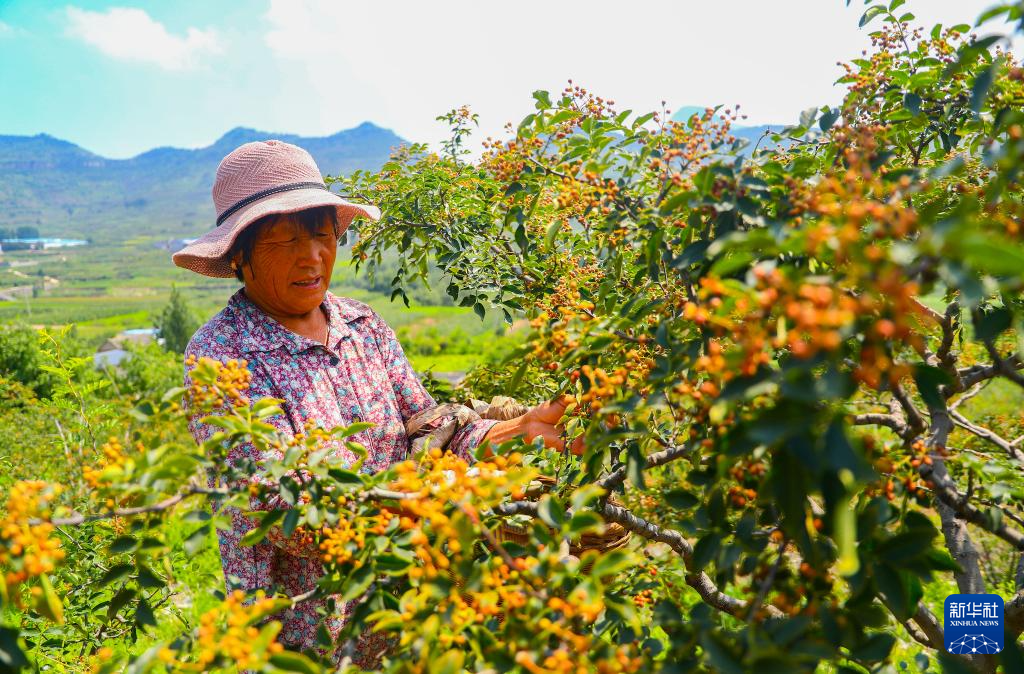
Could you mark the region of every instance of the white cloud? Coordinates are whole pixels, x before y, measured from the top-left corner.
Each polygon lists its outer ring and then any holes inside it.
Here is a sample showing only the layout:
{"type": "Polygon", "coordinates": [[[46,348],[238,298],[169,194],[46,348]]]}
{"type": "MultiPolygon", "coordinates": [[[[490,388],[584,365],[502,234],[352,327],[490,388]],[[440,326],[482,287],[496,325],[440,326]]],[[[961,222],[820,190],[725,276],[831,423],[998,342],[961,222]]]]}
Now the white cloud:
{"type": "MultiPolygon", "coordinates": [[[[670,110],[686,105],[741,104],[751,123],[794,122],[802,108],[839,101],[842,91],[833,84],[842,71],[835,63],[852,59],[868,46],[867,31],[856,28],[862,2],[846,8],[840,0],[789,0],[782,12],[778,4],[752,0],[683,1],[677,0],[593,0],[581,1],[521,0],[512,4],[476,0],[363,2],[335,0],[269,0],[264,45],[288,77],[293,91],[303,89],[305,98],[288,100],[294,119],[301,116],[307,133],[328,133],[368,119],[408,138],[437,142],[445,132],[434,116],[465,103],[481,114],[481,137],[501,134],[505,121],[517,122],[532,110],[532,90],[560,91],[569,78],[600,95],[615,99],[617,109],[654,110],[664,98],[670,110]]],[[[992,0],[910,0],[906,6],[917,14],[916,23],[929,29],[937,20],[949,24],[973,20],[992,0]]]]}
{"type": "Polygon", "coordinates": [[[13,27],[6,23],[0,20],[0,37],[3,37],[12,34],[14,31],[13,27]]]}
{"type": "Polygon", "coordinates": [[[99,49],[103,53],[115,59],[153,64],[167,70],[184,70],[196,67],[204,55],[221,52],[215,31],[189,27],[184,36],[172,35],[164,25],[153,19],[143,9],[120,7],[110,8],[104,12],[97,12],[70,6],[65,9],[69,22],[68,33],[99,49]]]}

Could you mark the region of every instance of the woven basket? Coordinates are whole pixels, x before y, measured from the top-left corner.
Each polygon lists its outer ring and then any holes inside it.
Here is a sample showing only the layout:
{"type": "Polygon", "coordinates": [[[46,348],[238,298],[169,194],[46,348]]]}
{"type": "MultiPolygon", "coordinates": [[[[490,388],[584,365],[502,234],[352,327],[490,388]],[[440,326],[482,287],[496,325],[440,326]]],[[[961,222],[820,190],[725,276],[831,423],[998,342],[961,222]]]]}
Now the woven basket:
{"type": "MultiPolygon", "coordinates": [[[[577,540],[569,540],[570,554],[580,558],[588,550],[594,550],[602,553],[625,547],[631,539],[631,533],[616,523],[606,523],[602,533],[591,532],[583,535],[577,540]]],[[[495,536],[499,542],[511,542],[524,545],[529,541],[530,527],[512,522],[505,519],[495,532],[495,536]]],[[[554,478],[542,474],[536,481],[540,487],[528,489],[526,496],[532,500],[549,491],[555,486],[556,482],[554,478]]],[[[622,506],[614,495],[608,498],[608,502],[613,505],[622,506]]]]}

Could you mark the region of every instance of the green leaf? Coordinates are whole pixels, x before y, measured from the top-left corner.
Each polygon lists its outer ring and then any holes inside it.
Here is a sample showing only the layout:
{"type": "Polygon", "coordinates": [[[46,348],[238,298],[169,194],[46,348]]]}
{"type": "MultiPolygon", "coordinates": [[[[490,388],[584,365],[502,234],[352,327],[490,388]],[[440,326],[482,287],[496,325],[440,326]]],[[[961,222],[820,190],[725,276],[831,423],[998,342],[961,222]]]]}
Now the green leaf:
{"type": "Polygon", "coordinates": [[[902,567],[908,562],[912,562],[925,556],[931,547],[931,543],[935,536],[935,531],[916,529],[901,532],[883,541],[876,546],[875,552],[877,556],[895,567],[902,567]]]}
{"type": "Polygon", "coordinates": [[[39,577],[42,594],[38,597],[35,608],[37,612],[41,615],[60,625],[64,625],[64,614],[62,601],[57,595],[53,588],[47,575],[44,574],[39,577]]]}
{"type": "Polygon", "coordinates": [[[1024,252],[1017,244],[991,234],[971,233],[961,238],[955,247],[963,259],[980,272],[1015,277],[1020,277],[1024,272],[1024,252]]]}
{"type": "Polygon", "coordinates": [[[136,590],[133,588],[125,587],[120,590],[110,601],[107,607],[107,621],[112,620],[121,609],[132,599],[136,596],[136,590]]]}
{"type": "Polygon", "coordinates": [[[99,581],[100,586],[103,586],[111,584],[126,577],[134,571],[134,567],[129,564],[117,564],[109,569],[101,578],[99,581]]]}
{"type": "Polygon", "coordinates": [[[18,640],[19,634],[18,630],[5,627],[0,627],[0,666],[8,670],[15,670],[29,666],[30,664],[20,647],[18,640]]]}
{"type": "Polygon", "coordinates": [[[856,648],[852,649],[850,653],[851,659],[873,662],[879,661],[885,659],[891,651],[895,643],[895,637],[887,633],[875,633],[868,637],[866,641],[856,648]]]}
{"type": "Polygon", "coordinates": [[[554,244],[554,240],[561,231],[561,222],[556,219],[551,224],[546,232],[545,241],[546,247],[550,248],[554,244]]]}
{"type": "Polygon", "coordinates": [[[283,517],[284,511],[278,510],[261,513],[262,517],[261,524],[247,532],[240,541],[240,545],[247,547],[254,545],[264,539],[267,532],[277,521],[283,517]]]}
{"type": "Polygon", "coordinates": [[[920,114],[920,108],[922,100],[918,94],[911,92],[907,92],[904,96],[904,107],[914,115],[920,114]]]}
{"type": "Polygon", "coordinates": [[[550,96],[548,92],[544,90],[537,90],[533,92],[533,97],[537,102],[535,107],[539,110],[547,109],[553,106],[550,100],[550,96]]]}
{"type": "Polygon", "coordinates": [[[317,665],[305,655],[292,651],[285,650],[269,656],[269,662],[276,668],[288,672],[298,672],[301,674],[322,674],[322,668],[317,665]]]}
{"type": "Polygon", "coordinates": [[[996,69],[1001,66],[1001,62],[997,61],[988,65],[979,72],[976,76],[972,88],[970,102],[970,108],[976,113],[980,112],[983,105],[994,80],[996,69]]]}
{"type": "Polygon", "coordinates": [[[923,591],[919,579],[908,571],[895,569],[887,564],[876,564],[874,568],[874,578],[880,592],[885,596],[887,605],[900,622],[908,620],[914,615],[918,604],[923,596],[923,591]]]}
{"type": "Polygon", "coordinates": [[[743,674],[747,671],[744,667],[740,658],[729,644],[714,632],[708,630],[701,633],[700,642],[714,671],[726,674],[743,674]]]}
{"type": "Polygon", "coordinates": [[[859,27],[864,27],[876,17],[887,12],[886,11],[885,7],[876,5],[868,8],[861,17],[859,21],[859,27]]]}
{"type": "Polygon", "coordinates": [[[600,527],[603,523],[602,518],[592,511],[587,510],[575,513],[571,519],[567,530],[570,536],[578,536],[588,531],[594,530],[600,527]]]}
{"type": "Polygon", "coordinates": [[[135,623],[140,628],[148,625],[156,627],[157,623],[152,609],[147,601],[144,597],[140,597],[135,614],[135,623]]]}
{"type": "Polygon", "coordinates": [[[943,674],[977,674],[977,670],[971,667],[961,658],[941,650],[938,652],[937,657],[943,674]]]}
{"type": "Polygon", "coordinates": [[[816,118],[818,111],[818,107],[813,107],[805,110],[800,114],[799,123],[801,127],[810,128],[816,118]]]}
{"type": "Polygon", "coordinates": [[[161,588],[165,586],[165,582],[157,576],[147,567],[141,564],[138,569],[138,573],[136,577],[136,582],[143,588],[161,588]]]}
{"type": "Polygon", "coordinates": [[[977,338],[984,342],[994,341],[997,336],[1012,326],[1012,313],[1005,307],[981,307],[973,314],[973,322],[977,338]]]}
{"type": "Polygon", "coordinates": [[[663,495],[666,502],[670,507],[681,510],[686,510],[694,507],[701,502],[699,498],[688,491],[680,488],[678,488],[667,492],[663,495]]]}
{"type": "Polygon", "coordinates": [[[134,536],[126,535],[122,535],[112,541],[108,548],[108,552],[112,555],[129,552],[137,548],[138,542],[134,536]]]}
{"type": "Polygon", "coordinates": [[[860,561],[856,544],[856,514],[853,506],[847,498],[843,498],[841,502],[836,504],[833,516],[834,539],[838,550],[838,556],[836,568],[838,574],[848,577],[854,575],[860,571],[860,561]]]}
{"type": "Polygon", "coordinates": [[[929,563],[930,568],[941,571],[951,571],[957,573],[962,571],[960,565],[955,561],[950,553],[945,549],[933,547],[929,549],[925,556],[929,563]]]}
{"type": "Polygon", "coordinates": [[[1004,669],[1005,674],[1024,674],[1024,648],[1011,639],[1006,639],[1004,650],[1000,654],[1000,662],[1004,669]]]}
{"type": "Polygon", "coordinates": [[[629,554],[620,550],[617,550],[601,554],[594,563],[590,573],[591,577],[599,579],[608,576],[614,576],[618,573],[634,566],[634,561],[629,554]]]}
{"type": "Polygon", "coordinates": [[[826,109],[819,120],[819,127],[822,132],[828,131],[835,123],[839,118],[841,113],[839,109],[832,110],[826,109]]]}
{"type": "Polygon", "coordinates": [[[375,579],[375,574],[373,569],[369,565],[365,565],[354,571],[352,575],[348,578],[342,596],[342,601],[346,601],[358,598],[368,589],[375,579]]]}
{"type": "Polygon", "coordinates": [[[514,235],[516,243],[523,255],[528,254],[529,248],[529,242],[524,223],[519,223],[515,230],[514,235]]]}
{"type": "Polygon", "coordinates": [[[680,255],[671,262],[671,266],[676,269],[683,269],[695,263],[706,259],[706,254],[712,242],[705,240],[699,240],[692,243],[685,248],[680,255]]]}
{"type": "Polygon", "coordinates": [[[720,546],[720,535],[716,533],[711,532],[699,539],[695,544],[690,566],[694,570],[700,570],[707,566],[718,553],[720,546]]]}
{"type": "Polygon", "coordinates": [[[300,513],[298,509],[293,508],[288,510],[283,519],[282,524],[282,532],[286,537],[290,537],[294,532],[299,522],[300,517],[300,513]]]}
{"type": "Polygon", "coordinates": [[[355,422],[350,425],[333,429],[331,434],[340,438],[346,438],[374,427],[375,424],[371,422],[355,422]]]}
{"type": "Polygon", "coordinates": [[[928,408],[938,408],[943,406],[944,400],[938,388],[951,382],[950,377],[944,370],[917,362],[914,366],[913,377],[918,387],[921,396],[928,408]]]}
{"type": "Polygon", "coordinates": [[[463,671],[464,653],[458,650],[449,650],[445,654],[431,662],[428,669],[429,674],[458,674],[463,671]]]}
{"type": "Polygon", "coordinates": [[[363,480],[358,473],[353,471],[339,468],[333,468],[328,471],[328,475],[337,482],[344,484],[363,484],[363,480]]]}
{"type": "Polygon", "coordinates": [[[549,526],[556,529],[560,529],[566,520],[566,515],[564,507],[558,499],[548,494],[544,494],[540,499],[538,503],[538,515],[543,522],[549,526]]]}
{"type": "Polygon", "coordinates": [[[194,557],[198,552],[204,548],[208,539],[208,535],[210,531],[210,525],[207,524],[201,527],[188,536],[183,543],[184,550],[189,557],[194,557]]]}
{"type": "Polygon", "coordinates": [[[412,560],[401,557],[393,553],[385,553],[374,556],[374,560],[377,570],[390,575],[402,575],[412,564],[412,560]]]}

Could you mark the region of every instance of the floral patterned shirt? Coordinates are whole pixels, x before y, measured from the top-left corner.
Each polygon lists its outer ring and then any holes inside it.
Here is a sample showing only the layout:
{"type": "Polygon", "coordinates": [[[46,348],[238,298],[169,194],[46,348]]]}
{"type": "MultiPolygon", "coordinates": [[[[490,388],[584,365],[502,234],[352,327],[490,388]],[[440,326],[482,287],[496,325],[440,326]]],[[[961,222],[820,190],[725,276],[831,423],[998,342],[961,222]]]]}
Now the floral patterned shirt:
{"type": "MultiPolygon", "coordinates": [[[[225,361],[245,359],[252,378],[247,395],[252,402],[264,397],[283,398],[282,413],[267,420],[282,432],[294,435],[310,420],[325,430],[360,420],[376,424],[349,439],[363,443],[368,453],[361,471],[378,472],[406,458],[410,447],[403,422],[417,412],[437,405],[415,374],[391,328],[367,304],[327,292],[321,306],[328,318],[329,334],[326,345],[294,333],[261,310],[239,288],[225,307],[193,335],[184,355],[225,361]]],[[[235,508],[228,508],[232,529],[217,531],[227,590],[277,587],[292,597],[313,589],[324,571],[315,545],[303,544],[295,534],[287,539],[279,527],[272,527],[265,541],[250,547],[240,546],[240,539],[257,523],[235,508]]],[[[328,599],[307,601],[273,616],[283,623],[278,639],[290,648],[318,650],[316,629],[328,607],[328,599]]],[[[468,459],[496,420],[478,420],[460,429],[452,439],[449,448],[468,459]]],[[[387,645],[382,635],[364,633],[355,645],[354,663],[366,667],[373,666],[387,645]]],[[[202,414],[191,411],[188,424],[197,444],[206,441],[218,428],[200,422],[202,414]]],[[[250,442],[232,448],[228,462],[244,457],[256,460],[263,458],[250,442]]],[[[350,608],[347,604],[340,615],[329,616],[324,623],[333,640],[343,626],[350,608]]],[[[289,508],[277,499],[253,497],[251,509],[289,508]]],[[[339,443],[334,453],[352,460],[352,453],[339,443]]],[[[184,384],[190,386],[189,368],[185,367],[184,384]]],[[[443,417],[430,426],[445,423],[451,417],[443,417]]],[[[334,656],[337,661],[344,649],[338,648],[334,656]]]]}

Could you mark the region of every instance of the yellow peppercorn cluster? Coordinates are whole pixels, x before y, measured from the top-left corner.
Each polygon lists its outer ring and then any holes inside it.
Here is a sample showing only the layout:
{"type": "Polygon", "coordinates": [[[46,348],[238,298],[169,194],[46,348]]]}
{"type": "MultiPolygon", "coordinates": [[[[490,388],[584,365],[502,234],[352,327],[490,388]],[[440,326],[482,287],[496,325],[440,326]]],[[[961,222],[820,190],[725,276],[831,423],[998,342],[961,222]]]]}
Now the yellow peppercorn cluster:
{"type": "MultiPolygon", "coordinates": [[[[335,527],[323,527],[320,531],[320,543],[321,557],[324,562],[341,565],[351,562],[357,553],[365,547],[366,534],[381,535],[386,533],[396,515],[384,507],[377,515],[366,518],[341,518],[335,527]]],[[[336,499],[338,505],[346,505],[347,497],[342,496],[336,499]]],[[[355,560],[354,565],[357,568],[362,565],[361,560],[355,560]]]]}
{"type": "MultiPolygon", "coordinates": [[[[83,477],[90,486],[94,488],[109,486],[115,474],[130,471],[133,464],[133,459],[125,453],[125,448],[116,437],[110,436],[107,442],[100,447],[103,454],[98,467],[87,466],[83,468],[83,477]]],[[[141,453],[145,448],[141,442],[137,442],[134,448],[141,453]]]]}
{"type": "Polygon", "coordinates": [[[592,662],[586,655],[591,642],[590,638],[584,638],[585,646],[581,648],[563,646],[540,658],[530,651],[522,650],[516,652],[514,659],[517,664],[533,674],[588,674],[593,671],[602,674],[609,674],[633,672],[639,671],[643,665],[643,658],[631,654],[631,648],[622,645],[616,649],[613,657],[592,662]]]}
{"type": "Polygon", "coordinates": [[[625,367],[619,367],[610,375],[602,368],[594,368],[587,364],[580,368],[581,374],[588,379],[590,385],[587,391],[582,394],[580,399],[582,404],[589,404],[590,410],[597,413],[603,406],[604,401],[614,397],[618,392],[620,387],[625,383],[628,372],[625,367]]]}
{"type": "Polygon", "coordinates": [[[462,552],[453,518],[467,512],[474,516],[478,508],[497,504],[508,494],[521,492],[534,473],[528,469],[508,470],[519,465],[522,459],[520,454],[498,455],[470,466],[465,460],[451,453],[444,453],[437,447],[425,452],[419,464],[411,460],[395,465],[397,476],[389,488],[415,496],[401,501],[406,516],[400,519],[400,527],[411,532],[411,541],[423,566],[410,569],[410,578],[435,578],[439,571],[450,567],[450,555],[462,552]],[[436,536],[436,543],[432,546],[425,529],[431,530],[436,536]]]}
{"type": "Polygon", "coordinates": [[[191,385],[186,393],[189,403],[197,409],[215,409],[228,404],[235,407],[247,406],[250,402],[244,393],[249,387],[251,374],[247,367],[247,360],[232,359],[224,363],[205,356],[197,360],[190,354],[185,363],[190,369],[191,385]]]}
{"type": "Polygon", "coordinates": [[[335,526],[326,526],[321,532],[321,543],[319,547],[323,552],[321,556],[328,563],[344,564],[350,561],[355,552],[352,547],[361,550],[367,541],[367,533],[361,530],[346,518],[342,517],[335,526]]]}
{"type": "Polygon", "coordinates": [[[284,647],[273,639],[280,627],[280,623],[272,622],[264,630],[271,630],[270,640],[261,639],[261,631],[254,623],[283,607],[288,601],[265,596],[264,590],[259,590],[251,603],[245,604],[246,593],[236,589],[220,605],[201,615],[194,652],[194,661],[179,659],[179,653],[167,646],[159,651],[158,656],[161,661],[179,671],[207,671],[224,659],[240,669],[260,669],[271,655],[283,651],[284,647]]]}
{"type": "Polygon", "coordinates": [[[11,595],[18,599],[17,587],[21,584],[53,571],[65,555],[58,539],[50,537],[54,530],[53,525],[46,520],[32,525],[31,520],[45,520],[50,517],[51,505],[62,491],[61,485],[47,483],[43,481],[19,481],[12,486],[6,504],[6,514],[0,522],[0,567],[6,569],[4,580],[11,595]]]}

